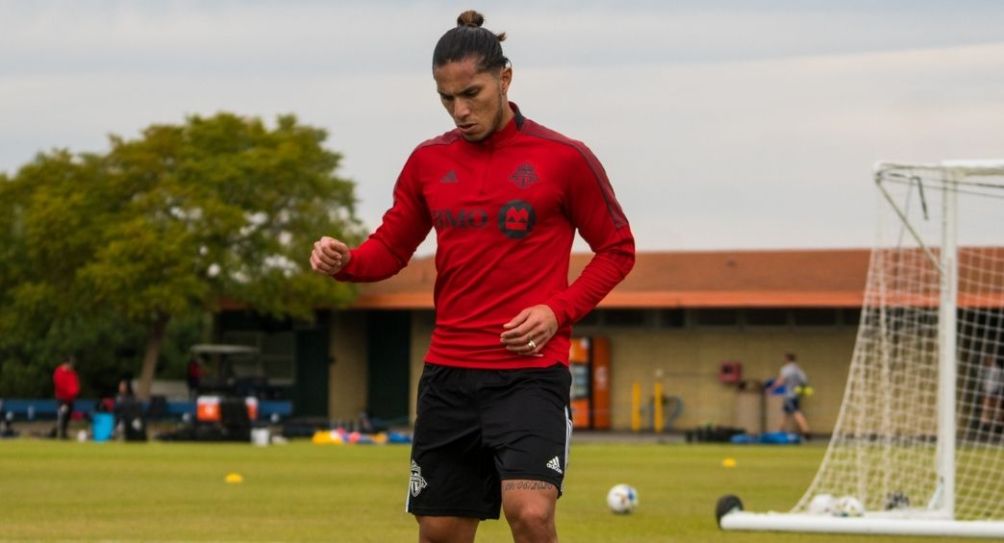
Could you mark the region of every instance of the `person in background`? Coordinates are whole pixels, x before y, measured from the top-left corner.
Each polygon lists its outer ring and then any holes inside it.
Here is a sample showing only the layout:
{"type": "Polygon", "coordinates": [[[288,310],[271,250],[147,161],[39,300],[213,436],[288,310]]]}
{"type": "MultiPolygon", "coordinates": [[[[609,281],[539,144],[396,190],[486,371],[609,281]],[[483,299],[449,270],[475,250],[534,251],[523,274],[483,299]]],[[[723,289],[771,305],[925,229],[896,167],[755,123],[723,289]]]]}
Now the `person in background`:
{"type": "Polygon", "coordinates": [[[121,436],[126,436],[132,427],[136,427],[138,429],[142,427],[142,404],[138,403],[135,396],[132,384],[132,376],[126,373],[119,382],[115,399],[116,432],[121,436]]]}
{"type": "Polygon", "coordinates": [[[195,399],[199,393],[199,389],[204,372],[204,367],[200,358],[196,356],[193,356],[188,363],[186,371],[186,377],[190,398],[195,399]]]}
{"type": "Polygon", "coordinates": [[[796,361],[796,355],[792,353],[785,353],[785,362],[782,366],[778,376],[768,388],[768,392],[782,391],[784,417],[780,431],[786,431],[791,426],[791,422],[794,421],[800,433],[804,438],[808,439],[810,432],[809,426],[800,406],[800,398],[801,392],[808,384],[808,377],[796,361]]]}
{"type": "Polygon", "coordinates": [[[135,401],[135,396],[132,384],[132,379],[131,375],[125,375],[119,382],[115,399],[116,405],[121,405],[125,403],[129,403],[135,401]]]}
{"type": "Polygon", "coordinates": [[[1000,360],[989,354],[983,357],[983,365],[981,369],[981,390],[983,394],[980,413],[980,425],[981,431],[989,434],[1000,430],[1001,421],[1000,414],[1001,401],[1004,394],[1004,370],[1002,370],[1000,360]]]}
{"type": "Polygon", "coordinates": [[[73,412],[74,403],[80,392],[80,384],[79,377],[75,369],[75,360],[72,355],[65,358],[63,362],[55,369],[53,375],[54,395],[57,402],[57,416],[56,437],[60,439],[66,439],[68,424],[73,412]]]}

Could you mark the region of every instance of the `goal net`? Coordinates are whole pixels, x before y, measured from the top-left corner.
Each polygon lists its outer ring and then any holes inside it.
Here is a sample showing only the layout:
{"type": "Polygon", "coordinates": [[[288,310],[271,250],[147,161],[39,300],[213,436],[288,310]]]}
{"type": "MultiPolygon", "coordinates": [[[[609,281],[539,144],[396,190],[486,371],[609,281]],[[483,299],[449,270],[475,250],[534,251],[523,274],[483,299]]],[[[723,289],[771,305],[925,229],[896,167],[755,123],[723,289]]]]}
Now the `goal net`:
{"type": "MultiPolygon", "coordinates": [[[[840,413],[827,451],[813,482],[789,515],[764,515],[787,522],[783,517],[807,520],[814,531],[873,533],[910,533],[1004,537],[1004,376],[1004,163],[1000,162],[948,162],[937,165],[879,164],[874,175],[881,201],[877,243],[872,253],[860,323],[840,413]],[[851,509],[840,497],[851,496],[851,509]],[[833,518],[836,527],[823,529],[833,518]],[[967,526],[978,528],[970,535],[967,526]]],[[[751,529],[805,529],[768,527],[751,529]]]]}

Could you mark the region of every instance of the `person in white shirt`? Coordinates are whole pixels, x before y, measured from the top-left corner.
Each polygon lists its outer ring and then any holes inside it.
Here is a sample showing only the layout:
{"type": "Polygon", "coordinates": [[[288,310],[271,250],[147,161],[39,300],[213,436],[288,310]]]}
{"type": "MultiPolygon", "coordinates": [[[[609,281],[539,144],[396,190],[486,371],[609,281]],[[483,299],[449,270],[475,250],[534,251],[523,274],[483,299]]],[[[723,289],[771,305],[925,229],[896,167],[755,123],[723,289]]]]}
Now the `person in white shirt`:
{"type": "Polygon", "coordinates": [[[1001,402],[1004,391],[1004,372],[999,361],[993,355],[986,355],[983,359],[983,365],[981,369],[981,391],[983,395],[980,414],[980,422],[981,430],[987,432],[994,432],[1001,423],[1000,412],[1001,402]]]}
{"type": "Polygon", "coordinates": [[[796,362],[796,357],[794,353],[785,353],[785,362],[782,366],[778,376],[768,388],[769,393],[783,388],[783,395],[784,401],[783,405],[784,417],[780,431],[786,431],[794,420],[800,434],[807,439],[810,432],[809,426],[805,417],[800,408],[800,398],[802,390],[808,385],[808,377],[796,362]]]}

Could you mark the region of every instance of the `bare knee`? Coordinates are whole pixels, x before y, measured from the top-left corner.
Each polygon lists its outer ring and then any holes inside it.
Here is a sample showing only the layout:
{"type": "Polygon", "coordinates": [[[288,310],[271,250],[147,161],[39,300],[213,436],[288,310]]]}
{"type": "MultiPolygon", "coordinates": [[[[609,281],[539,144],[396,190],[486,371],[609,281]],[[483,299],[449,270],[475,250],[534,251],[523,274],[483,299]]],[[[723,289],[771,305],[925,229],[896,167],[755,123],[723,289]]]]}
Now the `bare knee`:
{"type": "Polygon", "coordinates": [[[505,481],[503,485],[503,508],[515,542],[520,543],[526,542],[541,543],[557,542],[557,537],[555,526],[555,509],[557,497],[557,488],[550,484],[537,481],[505,481]]]}
{"type": "Polygon", "coordinates": [[[474,518],[456,517],[416,516],[416,520],[419,524],[419,543],[468,543],[473,542],[479,520],[474,518]]]}
{"type": "Polygon", "coordinates": [[[511,526],[529,529],[535,532],[542,530],[550,529],[554,523],[554,510],[549,504],[532,502],[524,502],[511,506],[505,510],[505,515],[507,520],[511,526]]]}

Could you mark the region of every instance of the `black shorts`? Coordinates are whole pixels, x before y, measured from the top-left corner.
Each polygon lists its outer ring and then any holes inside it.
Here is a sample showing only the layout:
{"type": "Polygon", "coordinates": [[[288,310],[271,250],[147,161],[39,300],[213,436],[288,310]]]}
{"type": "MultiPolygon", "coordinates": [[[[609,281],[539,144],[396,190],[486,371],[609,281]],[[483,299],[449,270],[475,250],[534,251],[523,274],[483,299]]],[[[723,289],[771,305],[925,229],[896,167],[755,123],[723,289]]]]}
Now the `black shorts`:
{"type": "Polygon", "coordinates": [[[406,510],[416,515],[474,517],[482,519],[499,519],[502,480],[523,479],[550,482],[561,492],[572,428],[569,405],[571,377],[568,367],[560,363],[546,368],[507,370],[484,370],[440,366],[427,363],[419,383],[417,413],[411,457],[411,474],[406,510]]]}
{"type": "Polygon", "coordinates": [[[797,397],[787,398],[785,399],[782,406],[784,413],[788,414],[792,414],[796,412],[800,411],[800,398],[796,396],[797,397]]]}

